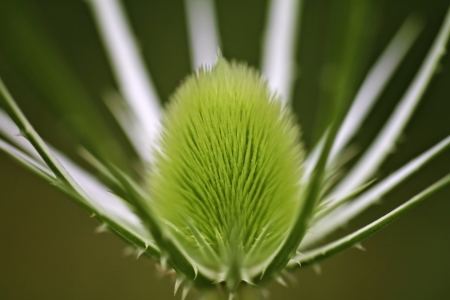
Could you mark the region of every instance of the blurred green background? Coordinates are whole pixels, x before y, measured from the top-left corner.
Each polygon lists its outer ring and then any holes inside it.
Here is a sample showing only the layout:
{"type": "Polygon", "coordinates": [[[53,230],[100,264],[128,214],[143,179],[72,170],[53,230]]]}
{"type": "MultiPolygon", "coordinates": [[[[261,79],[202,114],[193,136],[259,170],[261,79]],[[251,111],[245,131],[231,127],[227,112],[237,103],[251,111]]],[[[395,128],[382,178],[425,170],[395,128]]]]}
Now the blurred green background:
{"type": "MultiPolygon", "coordinates": [[[[94,234],[97,222],[67,198],[11,161],[4,153],[0,153],[0,299],[172,299],[173,282],[167,277],[160,278],[152,261],[146,258],[125,257],[122,252],[126,245],[112,234],[94,234]]],[[[93,138],[105,139],[99,152],[106,151],[126,168],[130,166],[120,161],[124,154],[130,158],[134,156],[100,96],[116,87],[101,43],[86,3],[80,0],[2,1],[0,5],[0,74],[25,113],[42,136],[81,164],[87,166],[76,154],[78,143],[90,146],[90,125],[99,123],[107,134],[93,138]],[[117,137],[118,144],[113,144],[105,138],[110,133],[117,137]]],[[[310,267],[296,271],[297,283],[287,288],[271,284],[272,299],[450,299],[450,192],[448,188],[364,243],[367,252],[351,249],[323,262],[321,275],[317,276],[310,267]]],[[[318,135],[312,128],[321,128],[330,101],[323,89],[322,71],[327,62],[334,61],[347,33],[342,30],[354,3],[364,2],[366,9],[360,12],[362,22],[353,30],[359,30],[353,84],[349,89],[350,95],[384,47],[408,15],[416,12],[425,22],[423,31],[411,52],[365,123],[355,142],[362,150],[371,141],[413,77],[437,32],[450,2],[446,0],[382,0],[378,1],[306,0],[299,35],[297,57],[298,64],[293,106],[304,131],[305,144],[308,148],[318,135]]],[[[144,1],[130,0],[124,2],[143,54],[161,99],[165,100],[190,71],[189,51],[185,23],[183,1],[144,1]]],[[[450,134],[450,56],[447,55],[393,154],[388,159],[377,176],[382,178],[450,134]]],[[[266,17],[267,2],[258,0],[244,1],[233,0],[216,2],[223,55],[258,67],[261,55],[262,34],[266,17]]],[[[448,150],[382,200],[382,204],[372,208],[338,232],[337,236],[350,232],[386,213],[450,171],[450,155],[448,150]]]]}

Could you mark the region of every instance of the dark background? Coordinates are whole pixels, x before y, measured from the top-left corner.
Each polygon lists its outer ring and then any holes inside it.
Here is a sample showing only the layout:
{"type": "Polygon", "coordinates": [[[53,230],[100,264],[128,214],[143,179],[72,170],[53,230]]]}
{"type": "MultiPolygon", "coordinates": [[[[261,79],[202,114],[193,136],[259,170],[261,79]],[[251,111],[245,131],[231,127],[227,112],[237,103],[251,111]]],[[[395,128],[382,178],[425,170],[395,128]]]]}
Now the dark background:
{"type": "MultiPolygon", "coordinates": [[[[123,256],[125,244],[112,234],[93,234],[98,223],[66,197],[13,162],[4,153],[0,153],[0,299],[171,299],[173,285],[169,277],[159,278],[151,260],[123,256]]],[[[53,81],[46,69],[61,70],[60,61],[88,96],[93,109],[98,111],[111,132],[116,133],[128,156],[133,155],[101,99],[101,94],[115,86],[102,46],[86,3],[80,0],[0,1],[0,74],[25,113],[45,139],[85,165],[76,155],[76,146],[87,138],[81,133],[76,133],[65,115],[49,99],[69,92],[53,81]],[[44,43],[57,51],[40,57],[34,55],[44,43]],[[30,27],[32,35],[27,36],[30,27]]],[[[381,232],[364,242],[367,252],[351,249],[323,262],[321,275],[317,276],[309,267],[296,271],[297,283],[287,288],[271,284],[272,299],[450,299],[450,192],[447,188],[381,232]]],[[[354,141],[362,149],[371,141],[413,77],[437,32],[450,3],[446,0],[367,1],[370,8],[361,24],[365,31],[363,50],[355,57],[359,70],[354,78],[356,85],[406,17],[413,12],[423,17],[426,26],[412,50],[354,141]]],[[[296,80],[293,105],[304,132],[305,143],[308,148],[317,135],[312,128],[320,128],[321,110],[328,104],[321,91],[320,76],[322,68],[339,42],[339,25],[345,17],[346,1],[330,0],[306,0],[298,43],[298,75],[296,80]]],[[[164,102],[184,77],[190,73],[189,51],[185,25],[183,1],[145,1],[129,0],[125,4],[145,59],[161,98],[164,102]]],[[[376,176],[382,178],[450,134],[450,55],[442,60],[440,70],[431,83],[396,149],[376,176]]],[[[257,68],[261,55],[261,40],[266,14],[266,1],[216,1],[224,57],[247,62],[257,68]]],[[[382,205],[371,208],[338,234],[349,233],[386,213],[450,171],[450,155],[447,151],[383,199],[382,205]]]]}

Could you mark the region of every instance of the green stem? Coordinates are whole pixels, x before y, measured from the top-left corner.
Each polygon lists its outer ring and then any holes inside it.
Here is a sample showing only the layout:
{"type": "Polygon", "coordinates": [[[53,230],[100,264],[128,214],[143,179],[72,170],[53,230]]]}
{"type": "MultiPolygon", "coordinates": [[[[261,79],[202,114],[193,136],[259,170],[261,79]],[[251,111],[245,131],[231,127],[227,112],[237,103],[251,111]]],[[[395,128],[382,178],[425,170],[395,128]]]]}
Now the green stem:
{"type": "MultiPolygon", "coordinates": [[[[241,284],[233,298],[233,299],[238,300],[249,300],[247,299],[256,300],[260,300],[265,299],[264,294],[264,289],[246,284],[241,284]]],[[[210,289],[201,290],[200,293],[199,300],[226,300],[231,299],[227,292],[223,289],[219,288],[208,288],[210,289]]]]}

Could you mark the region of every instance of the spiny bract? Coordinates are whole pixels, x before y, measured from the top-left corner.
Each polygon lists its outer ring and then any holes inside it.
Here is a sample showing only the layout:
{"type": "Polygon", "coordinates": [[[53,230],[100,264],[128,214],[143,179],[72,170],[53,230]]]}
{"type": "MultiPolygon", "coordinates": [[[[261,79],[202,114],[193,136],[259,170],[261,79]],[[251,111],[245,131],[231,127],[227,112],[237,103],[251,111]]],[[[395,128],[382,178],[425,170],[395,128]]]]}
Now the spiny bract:
{"type": "Polygon", "coordinates": [[[150,175],[149,202],[155,214],[160,217],[161,227],[200,272],[214,281],[249,281],[264,269],[273,257],[288,234],[296,214],[301,207],[301,169],[303,157],[299,129],[292,115],[270,90],[258,72],[242,64],[230,63],[221,58],[213,68],[204,68],[188,78],[177,90],[166,110],[155,162],[150,175]]]}

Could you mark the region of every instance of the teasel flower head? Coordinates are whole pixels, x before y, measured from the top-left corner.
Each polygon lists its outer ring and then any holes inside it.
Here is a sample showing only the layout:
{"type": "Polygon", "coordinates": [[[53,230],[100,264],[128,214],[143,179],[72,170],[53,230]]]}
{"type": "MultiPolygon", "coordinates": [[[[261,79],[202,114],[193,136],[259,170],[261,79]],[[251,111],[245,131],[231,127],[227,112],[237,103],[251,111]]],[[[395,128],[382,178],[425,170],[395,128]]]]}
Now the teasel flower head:
{"type": "Polygon", "coordinates": [[[291,229],[297,212],[302,206],[302,190],[301,177],[303,158],[299,129],[291,113],[271,92],[266,83],[256,71],[242,64],[230,63],[221,58],[212,69],[203,68],[183,82],[177,90],[165,112],[161,140],[154,167],[150,168],[148,206],[161,221],[161,225],[201,272],[217,282],[226,281],[232,286],[242,280],[251,281],[266,268],[291,229]]]}

